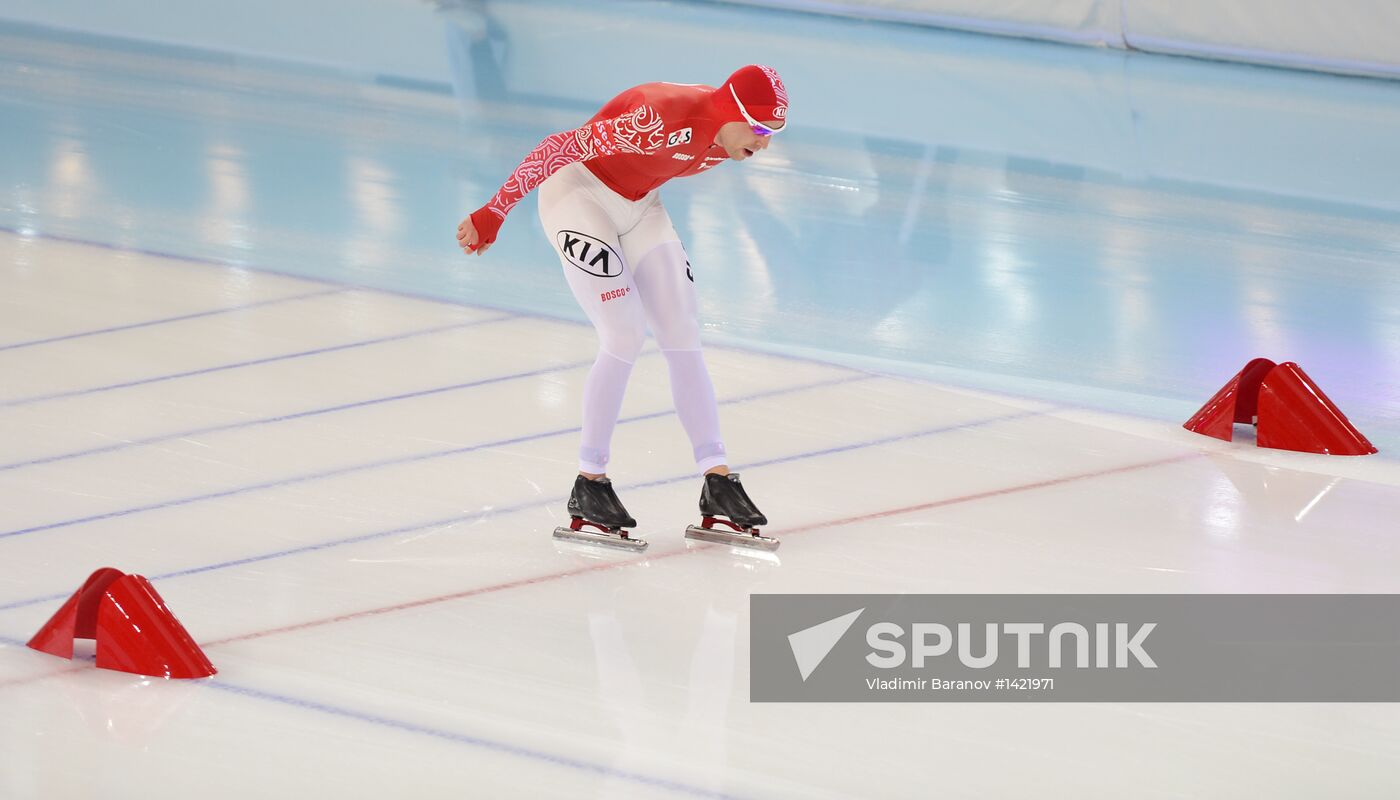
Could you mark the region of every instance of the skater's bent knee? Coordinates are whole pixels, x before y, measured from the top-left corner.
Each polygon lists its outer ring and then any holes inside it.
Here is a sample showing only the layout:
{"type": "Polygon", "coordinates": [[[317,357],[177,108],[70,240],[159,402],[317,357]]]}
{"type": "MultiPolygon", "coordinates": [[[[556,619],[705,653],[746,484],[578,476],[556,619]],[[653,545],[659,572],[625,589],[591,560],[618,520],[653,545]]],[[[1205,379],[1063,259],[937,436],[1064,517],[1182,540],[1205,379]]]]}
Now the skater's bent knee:
{"type": "Polygon", "coordinates": [[[635,326],[610,328],[605,331],[599,330],[600,349],[617,359],[631,363],[635,361],[644,346],[646,331],[644,325],[635,326]]]}
{"type": "Polygon", "coordinates": [[[699,321],[692,317],[667,320],[663,323],[657,323],[654,334],[660,347],[664,350],[684,351],[689,350],[697,350],[701,348],[699,321]]]}

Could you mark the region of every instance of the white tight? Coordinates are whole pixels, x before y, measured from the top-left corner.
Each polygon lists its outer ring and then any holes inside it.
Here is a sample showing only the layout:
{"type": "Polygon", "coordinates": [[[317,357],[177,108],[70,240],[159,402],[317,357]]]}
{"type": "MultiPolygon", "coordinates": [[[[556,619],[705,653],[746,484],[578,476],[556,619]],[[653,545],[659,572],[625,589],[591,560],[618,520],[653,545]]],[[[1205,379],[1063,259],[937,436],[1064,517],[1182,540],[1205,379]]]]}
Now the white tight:
{"type": "Polygon", "coordinates": [[[570,289],[598,333],[600,350],[584,386],[580,471],[591,473],[606,473],[610,442],[632,366],[643,346],[648,326],[666,357],[676,412],[692,444],[694,456],[701,472],[728,463],[720,433],[715,393],[701,351],[696,297],[688,260],[667,213],[654,192],[639,201],[629,201],[608,189],[579,162],[557,171],[539,188],[539,213],[546,233],[559,255],[570,289]]]}

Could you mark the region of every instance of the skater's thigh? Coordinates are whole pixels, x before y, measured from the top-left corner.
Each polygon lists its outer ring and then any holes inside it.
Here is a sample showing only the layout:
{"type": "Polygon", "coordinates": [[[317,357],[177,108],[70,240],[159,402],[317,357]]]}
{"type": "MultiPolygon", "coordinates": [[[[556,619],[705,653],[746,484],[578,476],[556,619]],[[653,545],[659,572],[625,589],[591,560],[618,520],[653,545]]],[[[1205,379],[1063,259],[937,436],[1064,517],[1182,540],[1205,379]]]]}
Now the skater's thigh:
{"type": "Polygon", "coordinates": [[[663,206],[658,201],[634,228],[621,238],[624,252],[634,267],[634,281],[652,331],[661,347],[668,350],[700,349],[697,300],[691,268],[685,251],[663,206]]]}
{"type": "Polygon", "coordinates": [[[646,331],[645,318],[632,272],[625,258],[615,222],[604,207],[587,189],[566,181],[555,182],[556,174],[541,187],[540,218],[546,234],[559,257],[566,279],[575,298],[598,332],[602,348],[620,360],[633,361],[643,345],[646,331]]]}

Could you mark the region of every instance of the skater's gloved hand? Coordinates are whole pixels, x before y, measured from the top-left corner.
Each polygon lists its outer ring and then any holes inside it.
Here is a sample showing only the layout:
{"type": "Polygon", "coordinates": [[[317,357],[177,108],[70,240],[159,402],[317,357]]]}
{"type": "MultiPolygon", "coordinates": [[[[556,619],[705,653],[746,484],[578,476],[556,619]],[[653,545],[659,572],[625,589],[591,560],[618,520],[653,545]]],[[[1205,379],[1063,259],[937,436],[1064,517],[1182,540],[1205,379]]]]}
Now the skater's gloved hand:
{"type": "Polygon", "coordinates": [[[469,215],[459,225],[457,231],[457,241],[464,252],[482,255],[494,242],[502,220],[484,207],[469,215]]]}

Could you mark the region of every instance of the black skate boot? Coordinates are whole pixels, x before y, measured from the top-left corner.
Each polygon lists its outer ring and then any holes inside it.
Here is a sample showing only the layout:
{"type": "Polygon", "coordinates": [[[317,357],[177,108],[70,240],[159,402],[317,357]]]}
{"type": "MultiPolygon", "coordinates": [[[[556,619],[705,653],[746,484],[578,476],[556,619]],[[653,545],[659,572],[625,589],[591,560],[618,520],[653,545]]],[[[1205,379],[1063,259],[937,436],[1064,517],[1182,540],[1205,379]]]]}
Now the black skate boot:
{"type": "Polygon", "coordinates": [[[579,474],[576,480],[567,505],[568,511],[572,518],[570,526],[555,528],[554,538],[590,543],[640,552],[646,549],[648,542],[629,535],[628,529],[635,527],[637,523],[628,513],[613,490],[610,480],[605,478],[590,480],[579,474]],[[596,528],[599,532],[584,530],[585,526],[596,528]]]}
{"type": "Polygon", "coordinates": [[[767,520],[748,496],[740,482],[738,473],[731,473],[727,476],[711,473],[706,476],[699,504],[702,520],[702,526],[688,526],[685,537],[692,539],[775,551],[779,544],[778,540],[760,535],[758,526],[767,525],[767,520]],[[717,523],[730,527],[732,531],[718,530],[713,526],[717,523]]]}

